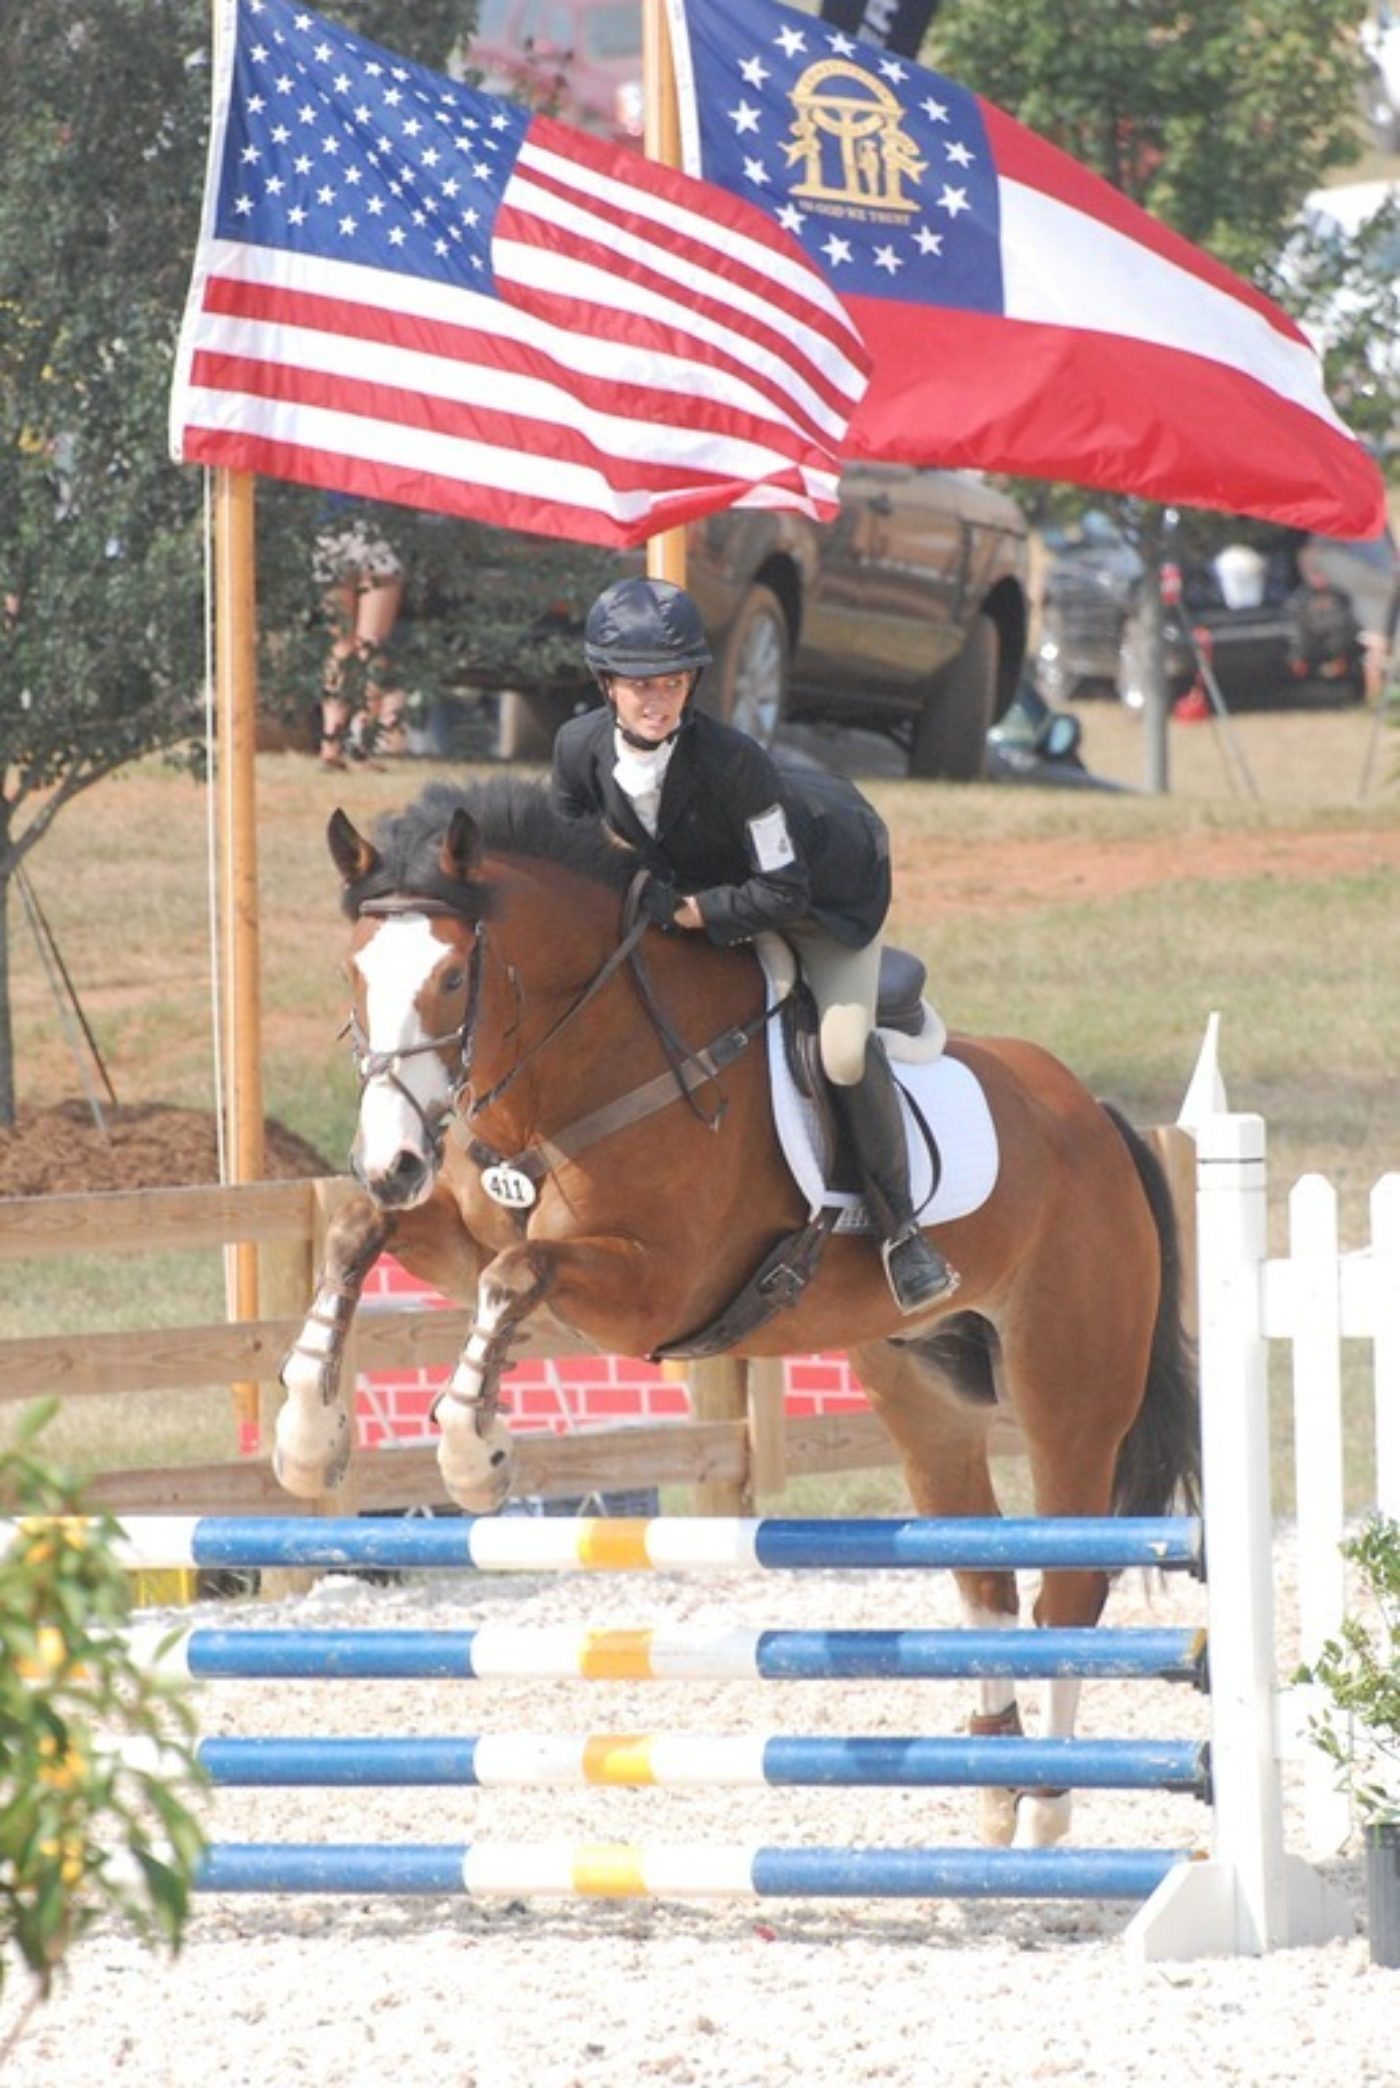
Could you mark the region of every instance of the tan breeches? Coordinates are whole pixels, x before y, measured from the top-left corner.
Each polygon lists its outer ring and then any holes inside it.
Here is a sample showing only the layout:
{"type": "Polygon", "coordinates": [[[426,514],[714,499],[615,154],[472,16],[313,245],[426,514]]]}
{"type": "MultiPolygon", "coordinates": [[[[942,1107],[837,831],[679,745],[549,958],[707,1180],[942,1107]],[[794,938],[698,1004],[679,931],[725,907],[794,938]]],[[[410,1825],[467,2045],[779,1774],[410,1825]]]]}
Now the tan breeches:
{"type": "Polygon", "coordinates": [[[834,1085],[849,1087],[859,1083],[865,1071],[867,1041],[874,1027],[880,971],[881,937],[857,948],[842,943],[810,918],[782,931],[797,953],[801,970],[817,1005],[822,1066],[834,1085]]]}

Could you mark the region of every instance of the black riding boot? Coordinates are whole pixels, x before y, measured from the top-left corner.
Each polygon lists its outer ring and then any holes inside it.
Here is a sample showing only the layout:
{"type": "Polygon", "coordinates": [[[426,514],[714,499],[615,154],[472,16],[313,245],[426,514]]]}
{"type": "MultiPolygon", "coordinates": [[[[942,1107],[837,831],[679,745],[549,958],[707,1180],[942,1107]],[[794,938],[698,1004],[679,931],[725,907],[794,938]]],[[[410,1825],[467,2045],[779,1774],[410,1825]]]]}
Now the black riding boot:
{"type": "Polygon", "coordinates": [[[832,1086],[852,1139],[868,1205],[883,1238],[882,1252],[890,1288],[902,1313],[913,1314],[953,1294],[961,1279],[922,1234],[913,1211],[903,1122],[899,1099],[882,1043],[872,1036],[867,1044],[864,1077],[854,1086],[832,1086]]]}

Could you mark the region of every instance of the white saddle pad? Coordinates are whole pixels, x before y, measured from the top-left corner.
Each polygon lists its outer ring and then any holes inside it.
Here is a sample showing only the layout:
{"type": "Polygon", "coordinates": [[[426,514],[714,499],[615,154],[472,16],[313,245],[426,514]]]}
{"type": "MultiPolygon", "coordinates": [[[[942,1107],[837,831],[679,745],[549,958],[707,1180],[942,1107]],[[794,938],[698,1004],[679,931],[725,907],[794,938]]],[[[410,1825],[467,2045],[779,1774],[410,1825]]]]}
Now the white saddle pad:
{"type": "MultiPolygon", "coordinates": [[[[998,1177],[999,1153],[994,1123],[981,1085],[965,1064],[941,1055],[942,1024],[930,1008],[934,1055],[926,1038],[911,1040],[899,1032],[881,1031],[902,1098],[914,1206],[923,1225],[935,1225],[968,1215],[988,1199],[998,1177]],[[936,1192],[929,1198],[932,1169],[925,1139],[908,1101],[912,1095],[936,1140],[942,1169],[936,1192]]],[[[813,1212],[835,1205],[841,1209],[837,1232],[871,1231],[871,1222],[860,1194],[828,1186],[830,1159],[818,1110],[797,1088],[788,1065],[779,1019],[768,1023],[769,1067],[775,1125],[789,1169],[813,1212]]],[[[762,936],[755,945],[764,970],[770,1006],[787,990],[795,968],[791,950],[776,937],[762,936]]]]}

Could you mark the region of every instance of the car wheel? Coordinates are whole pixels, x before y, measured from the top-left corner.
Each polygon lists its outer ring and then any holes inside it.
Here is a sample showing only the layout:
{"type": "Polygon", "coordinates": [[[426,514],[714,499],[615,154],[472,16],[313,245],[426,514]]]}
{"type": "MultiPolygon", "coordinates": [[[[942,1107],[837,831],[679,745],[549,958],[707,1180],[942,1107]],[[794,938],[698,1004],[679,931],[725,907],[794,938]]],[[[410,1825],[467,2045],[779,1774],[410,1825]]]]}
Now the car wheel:
{"type": "Polygon", "coordinates": [[[538,692],[508,689],[499,693],[496,744],[497,759],[541,764],[550,760],[555,733],[571,712],[561,699],[538,692]]]}
{"type": "Polygon", "coordinates": [[[722,650],[716,672],[713,706],[718,716],[749,735],[765,748],[771,746],[785,715],[790,671],[791,639],[786,615],[776,594],[765,585],[755,585],[745,597],[722,650]]]}
{"type": "Polygon", "coordinates": [[[1000,635],[994,620],[986,612],[978,613],[956,658],[938,673],[916,727],[909,760],[910,776],[964,781],[977,780],[985,771],[987,733],[994,721],[1000,661],[1000,635]]]}

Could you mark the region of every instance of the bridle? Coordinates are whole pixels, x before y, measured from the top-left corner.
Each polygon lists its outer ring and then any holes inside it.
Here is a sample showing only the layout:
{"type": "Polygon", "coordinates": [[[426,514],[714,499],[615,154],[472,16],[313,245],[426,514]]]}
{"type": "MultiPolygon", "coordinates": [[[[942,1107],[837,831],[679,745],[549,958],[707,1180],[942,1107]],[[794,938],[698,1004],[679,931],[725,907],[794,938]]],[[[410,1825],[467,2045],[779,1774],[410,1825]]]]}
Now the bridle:
{"type": "MultiPolygon", "coordinates": [[[[440,1166],[447,1126],[456,1112],[460,1097],[469,1085],[480,1003],[480,983],[485,953],[485,923],[478,922],[468,966],[463,1020],[456,1028],[413,1044],[386,1051],[372,1051],[357,1012],[353,1008],[344,1031],[351,1038],[353,1062],[362,1094],[372,1081],[384,1081],[406,1102],[420,1121],[434,1169],[440,1166]],[[455,1064],[450,1064],[448,1093],[430,1115],[400,1075],[400,1067],[410,1058],[456,1050],[455,1064]]],[[[389,918],[413,912],[433,916],[466,919],[466,914],[442,902],[403,895],[392,895],[363,902],[359,914],[389,918]]],[[[368,1187],[352,1153],[351,1168],[362,1187],[368,1187]]]]}
{"type": "MultiPolygon", "coordinates": [[[[623,965],[629,963],[646,1013],[662,1045],[670,1070],[628,1093],[504,1164],[536,1182],[564,1157],[680,1098],[708,1128],[718,1129],[726,1107],[723,1095],[711,1111],[696,1099],[696,1089],[717,1081],[719,1072],[741,1054],[783,1004],[775,1001],[748,1024],[730,1028],[701,1049],[692,1049],[674,1032],[655,994],[639,948],[649,924],[639,905],[646,872],[634,878],[625,901],[621,939],[569,1007],[488,1091],[471,1097],[461,1114],[465,1125],[474,1122],[498,1101],[537,1058],[571,1026],[623,965]]],[[[456,1029],[392,1051],[373,1052],[354,1012],[348,1024],[361,1091],[374,1079],[384,1080],[406,1100],[421,1123],[433,1166],[440,1166],[446,1134],[470,1089],[487,941],[486,923],[441,900],[393,894],[364,901],[359,914],[389,917],[414,912],[472,920],[476,932],[469,964],[464,1019],[456,1029]],[[400,1065],[410,1057],[456,1050],[447,1095],[430,1116],[399,1074],[400,1065]]],[[[480,1166],[502,1164],[503,1156],[471,1135],[466,1137],[467,1150],[480,1166]]],[[[505,965],[520,1008],[523,998],[514,965],[505,965]]]]}

